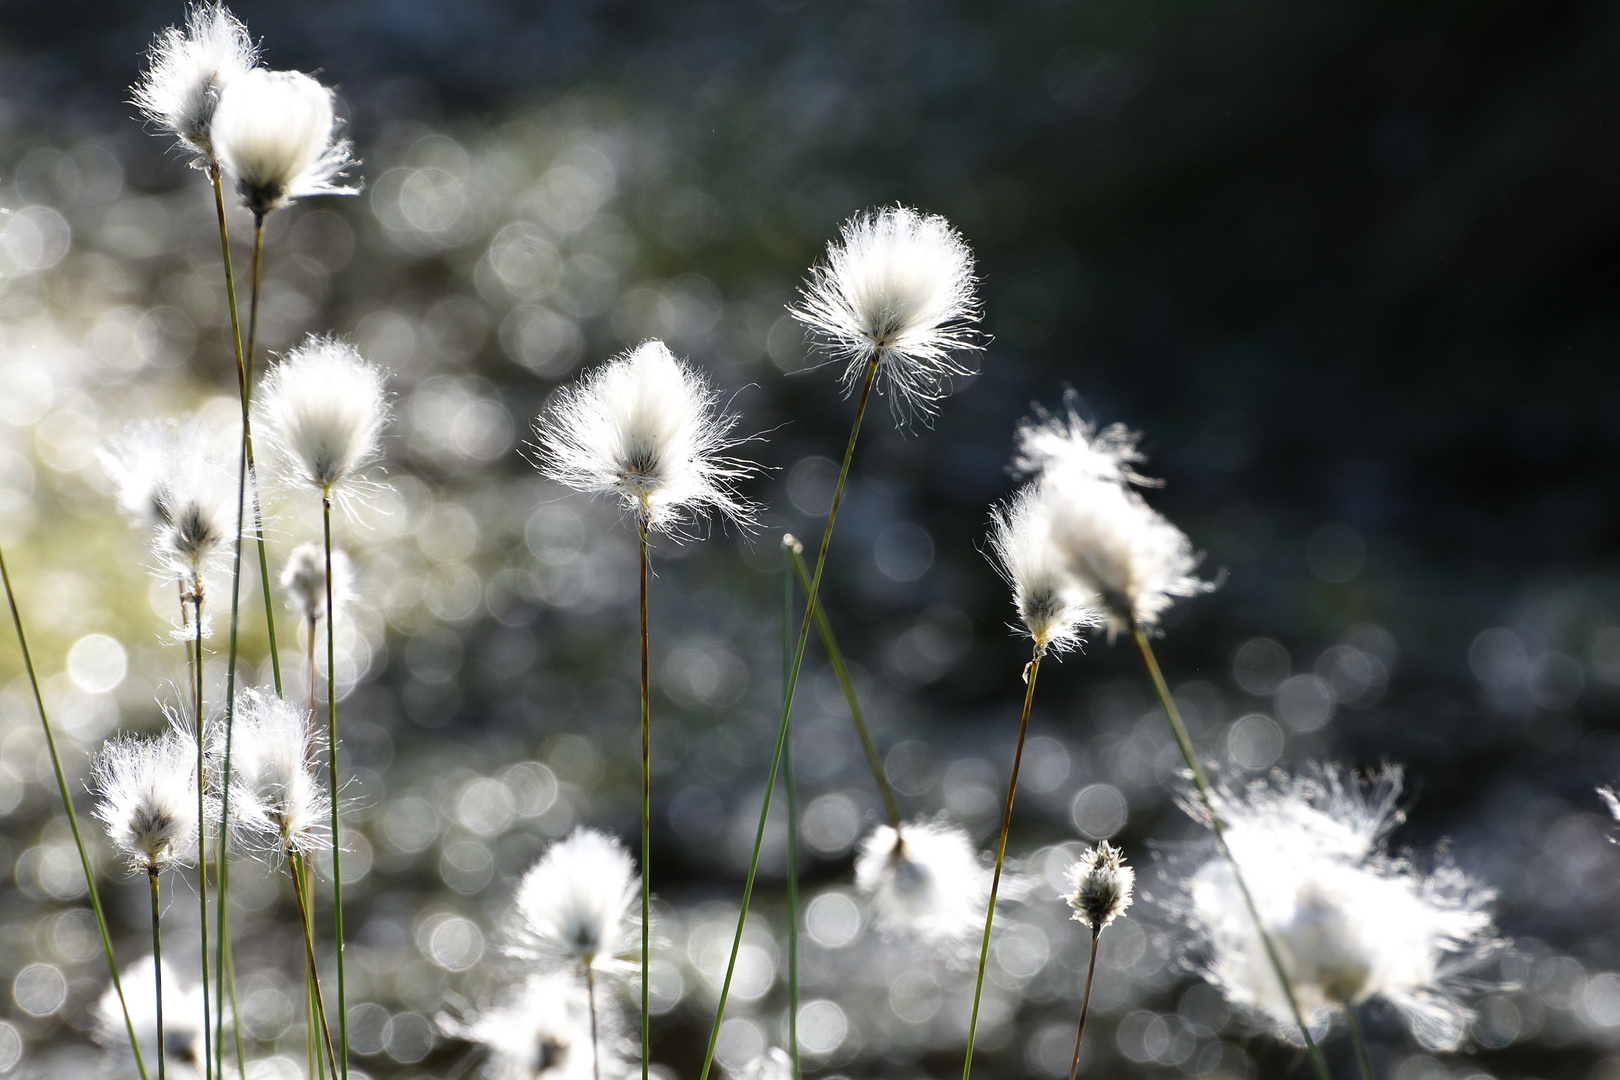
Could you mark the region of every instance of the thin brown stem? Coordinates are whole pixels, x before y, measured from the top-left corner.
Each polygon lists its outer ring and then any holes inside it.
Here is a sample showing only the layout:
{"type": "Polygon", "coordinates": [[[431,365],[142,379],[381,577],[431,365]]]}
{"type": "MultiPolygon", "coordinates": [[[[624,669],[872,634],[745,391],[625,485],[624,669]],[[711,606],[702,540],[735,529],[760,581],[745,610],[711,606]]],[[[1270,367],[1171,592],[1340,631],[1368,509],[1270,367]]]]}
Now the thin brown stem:
{"type": "Polygon", "coordinates": [[[341,1068],[334,1075],[348,1080],[348,1042],[346,1016],[345,942],[341,863],[338,750],[335,647],[335,614],[332,571],[331,506],[330,491],[322,496],[325,571],[328,719],[328,752],[331,796],[332,866],[338,1011],[338,1040],[341,1068]]]}
{"type": "Polygon", "coordinates": [[[597,1013],[594,989],[594,976],[590,964],[585,964],[585,972],[592,1047],[592,1068],[593,1080],[601,1080],[599,1056],[600,1050],[597,1013]]]}
{"type": "Polygon", "coordinates": [[[158,1047],[158,1080],[166,1080],[166,1060],[163,1000],[161,937],[160,928],[160,896],[159,873],[156,866],[148,867],[151,905],[156,1025],[156,1039],[158,1047]]]}
{"type": "Polygon", "coordinates": [[[338,1075],[337,1060],[320,984],[314,949],[313,931],[310,904],[300,884],[306,873],[306,859],[295,850],[289,850],[288,858],[298,904],[305,946],[305,958],[323,1042],[334,1077],[338,1075]]]}
{"type": "Polygon", "coordinates": [[[193,582],[193,611],[195,654],[194,714],[196,747],[196,777],[198,824],[198,857],[197,861],[201,956],[204,1053],[204,1079],[214,1076],[214,1068],[212,1015],[208,981],[209,966],[208,945],[208,861],[204,854],[207,826],[205,809],[206,789],[205,751],[203,621],[202,616],[203,594],[202,582],[199,576],[193,582]]]}
{"type": "Polygon", "coordinates": [[[1068,1080],[1075,1080],[1079,1066],[1083,1036],[1087,1019],[1101,932],[1094,930],[1081,1008],[1078,1023],[1072,1062],[1068,1080]]]}
{"type": "MultiPolygon", "coordinates": [[[[644,513],[638,517],[639,561],[640,710],[642,771],[641,828],[641,1011],[642,1078],[648,1080],[650,1072],[650,950],[649,935],[650,913],[650,793],[651,785],[650,762],[650,684],[648,603],[650,582],[650,561],[647,517],[644,513]]],[[[593,1068],[596,1064],[595,1017],[593,1003],[593,1068]]]]}

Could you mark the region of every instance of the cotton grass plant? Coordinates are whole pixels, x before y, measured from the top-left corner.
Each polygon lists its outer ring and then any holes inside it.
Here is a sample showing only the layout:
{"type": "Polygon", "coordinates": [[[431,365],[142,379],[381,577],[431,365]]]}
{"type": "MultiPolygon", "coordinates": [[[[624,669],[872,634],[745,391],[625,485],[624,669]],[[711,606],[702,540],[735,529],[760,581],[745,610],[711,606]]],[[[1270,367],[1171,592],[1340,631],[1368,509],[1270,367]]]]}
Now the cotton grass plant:
{"type": "Polygon", "coordinates": [[[1123,852],[1105,840],[1086,850],[1064,873],[1070,890],[1063,898],[1073,911],[1072,920],[1079,922],[1091,932],[1091,943],[1069,1079],[1074,1080],[1078,1071],[1102,931],[1127,913],[1132,904],[1135,879],[1135,870],[1124,862],[1123,852]]]}

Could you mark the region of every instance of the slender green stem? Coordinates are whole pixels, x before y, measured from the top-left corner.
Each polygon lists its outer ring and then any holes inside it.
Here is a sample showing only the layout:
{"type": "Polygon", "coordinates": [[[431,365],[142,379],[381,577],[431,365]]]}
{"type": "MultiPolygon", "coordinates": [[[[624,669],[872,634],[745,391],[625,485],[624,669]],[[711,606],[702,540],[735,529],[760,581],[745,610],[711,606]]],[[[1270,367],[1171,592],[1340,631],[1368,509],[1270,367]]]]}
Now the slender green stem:
{"type": "Polygon", "coordinates": [[[155,866],[148,869],[151,903],[156,1025],[156,1039],[159,1051],[158,1058],[158,1080],[166,1080],[166,1060],[163,1003],[161,936],[160,931],[160,896],[159,873],[155,866]]]}
{"type": "MultiPolygon", "coordinates": [[[[641,801],[641,1052],[643,1080],[648,1080],[650,1069],[650,1011],[649,984],[650,874],[651,839],[650,834],[650,685],[648,604],[650,581],[650,565],[647,516],[638,515],[639,563],[639,621],[640,707],[642,782],[641,801]]],[[[596,1062],[593,1005],[593,1067],[596,1062]]]]}
{"type": "MultiPolygon", "coordinates": [[[[798,941],[799,898],[796,794],[792,766],[792,733],[790,724],[782,758],[784,791],[787,814],[786,878],[788,915],[788,974],[790,995],[788,1021],[788,1043],[794,1079],[802,1075],[798,1034],[798,1016],[800,1009],[799,957],[798,941]]],[[[791,670],[794,585],[793,560],[797,558],[797,540],[787,546],[788,558],[785,562],[783,580],[783,691],[785,697],[791,670]]]]}
{"type": "Polygon", "coordinates": [[[1190,737],[1160,668],[1148,637],[1141,626],[1133,627],[1133,635],[1180,750],[1189,769],[1206,810],[1217,847],[1231,868],[1245,905],[1254,923],[1304,1041],[1318,1080],[1330,1080],[1330,1074],[1321,1051],[1310,1032],[1297,1001],[1291,981],[1272,936],[1265,926],[1241,868],[1231,852],[1225,837],[1225,824],[1217,811],[1212,788],[1192,745],[1190,737]]]}
{"type": "Polygon", "coordinates": [[[288,855],[290,869],[298,902],[305,947],[305,958],[315,1002],[315,1011],[318,1017],[324,1047],[334,1078],[339,1074],[337,1060],[319,979],[315,956],[311,908],[301,884],[306,875],[306,862],[303,856],[294,850],[289,850],[288,855]]]}
{"type": "Polygon", "coordinates": [[[773,792],[787,736],[792,706],[834,527],[843,496],[862,424],[879,368],[881,353],[869,362],[823,535],[814,574],[808,587],[806,609],[797,639],[783,703],[783,710],[764,795],[749,869],[747,873],[737,926],[699,1080],[707,1080],[711,1068],[748,913],[773,792]]]}
{"type": "Polygon", "coordinates": [[[109,969],[111,983],[119,999],[136,1064],[141,1080],[149,1080],[139,1042],[127,1005],[106,919],[94,878],[94,873],[78,822],[69,787],[25,634],[16,597],[2,551],[0,553],[0,580],[3,584],[21,654],[39,714],[60,795],[85,878],[88,895],[97,924],[109,969]]]}
{"type": "Polygon", "coordinates": [[[601,1080],[600,1073],[598,1022],[594,989],[594,977],[591,965],[587,963],[584,968],[585,974],[592,1046],[592,1064],[593,1080],[601,1080]]]}
{"type": "MultiPolygon", "coordinates": [[[[837,643],[823,606],[817,605],[815,612],[815,621],[825,649],[843,691],[849,711],[892,825],[898,831],[901,824],[901,814],[896,795],[888,779],[874,740],[868,727],[842,653],[837,643]]],[[[789,548],[801,584],[808,590],[810,583],[809,571],[802,557],[802,546],[795,540],[789,548]]]]}
{"type": "Polygon", "coordinates": [[[1037,678],[1042,656],[1038,646],[1025,670],[1026,692],[1022,712],[1016,749],[1001,826],[1000,835],[978,965],[963,1071],[964,1080],[970,1076],[977,1024],[993,924],[993,920],[1003,867],[1016,791],[1037,678]]]}
{"type": "Polygon", "coordinates": [[[1080,1058],[1083,1036],[1089,1010],[1089,1002],[1094,979],[1095,968],[1101,931],[1094,930],[1081,1008],[1077,1028],[1077,1033],[1070,1072],[1067,1080],[1076,1080],[1080,1058]]]}
{"type": "MultiPolygon", "coordinates": [[[[306,976],[305,995],[306,1017],[306,1047],[309,1064],[306,1075],[324,1080],[326,1064],[319,1047],[319,1029],[324,1020],[324,1015],[317,1013],[315,988],[317,973],[310,958],[306,956],[306,976]]],[[[294,886],[302,890],[302,904],[306,906],[312,904],[313,882],[308,863],[304,862],[302,866],[296,867],[298,879],[294,886]]],[[[310,711],[313,717],[313,705],[310,711]]]]}
{"type": "MultiPolygon", "coordinates": [[[[214,1075],[212,1015],[208,981],[209,964],[208,949],[208,861],[204,854],[207,833],[205,748],[203,622],[202,615],[203,591],[201,579],[197,577],[193,582],[193,601],[195,656],[194,712],[197,759],[198,858],[197,863],[202,978],[200,984],[202,994],[205,1079],[214,1075]]],[[[212,1004],[218,1005],[217,997],[212,1004]]]]}
{"type": "Polygon", "coordinates": [[[1369,1053],[1355,1006],[1346,1000],[1343,1005],[1354,1044],[1360,1069],[1362,1080],[1375,1080],[1369,1053]]]}
{"type": "MultiPolygon", "coordinates": [[[[234,949],[227,944],[224,956],[224,962],[227,967],[227,990],[231,1007],[234,1044],[239,1080],[246,1080],[245,1067],[245,1050],[241,1033],[240,1012],[237,999],[237,988],[234,964],[234,949]]],[[[224,1072],[222,1062],[219,1074],[223,1078],[224,1072]]]]}
{"type": "Polygon", "coordinates": [[[332,572],[331,507],[330,491],[322,496],[325,568],[328,719],[328,751],[331,797],[332,863],[338,1013],[339,1069],[334,1074],[348,1080],[348,1042],[346,1012],[345,947],[340,853],[341,849],[340,833],[338,747],[335,648],[335,614],[332,572]]]}

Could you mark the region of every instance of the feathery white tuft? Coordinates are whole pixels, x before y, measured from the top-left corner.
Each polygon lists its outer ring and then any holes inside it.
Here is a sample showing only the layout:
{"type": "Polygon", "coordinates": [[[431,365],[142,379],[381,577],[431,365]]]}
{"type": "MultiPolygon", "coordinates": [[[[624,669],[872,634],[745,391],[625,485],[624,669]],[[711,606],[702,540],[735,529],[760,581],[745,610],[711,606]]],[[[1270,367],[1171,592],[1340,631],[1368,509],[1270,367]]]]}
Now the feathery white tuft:
{"type": "Polygon", "coordinates": [[[536,962],[544,971],[591,970],[599,974],[621,976],[633,972],[639,965],[628,958],[639,949],[639,920],[634,910],[638,902],[640,885],[631,857],[616,838],[589,828],[577,828],[568,838],[554,843],[522,879],[515,898],[516,914],[512,925],[510,953],[536,962]]]}
{"type": "Polygon", "coordinates": [[[1115,920],[1124,916],[1132,904],[1135,879],[1135,870],[1124,862],[1123,852],[1105,840],[1084,852],[1079,860],[1067,868],[1066,877],[1070,890],[1063,898],[1075,912],[1072,918],[1098,934],[1115,920]]]}
{"type": "Polygon", "coordinates": [[[1102,624],[1104,615],[1091,595],[1068,570],[1063,553],[1054,545],[1051,524],[1052,512],[1045,489],[1037,480],[1018,491],[1006,506],[992,508],[991,550],[996,568],[1012,588],[1014,605],[1038,652],[1044,655],[1049,649],[1061,652],[1081,644],[1084,629],[1102,624]]]}
{"type": "Polygon", "coordinates": [[[1078,396],[1071,391],[1064,395],[1063,415],[1053,414],[1038,404],[1032,407],[1033,416],[1020,420],[1016,430],[1018,448],[1013,463],[1014,471],[1023,476],[1041,476],[1050,470],[1123,484],[1156,487],[1159,482],[1140,475],[1133,466],[1147,459],[1137,448],[1140,433],[1130,431],[1123,423],[1115,423],[1100,430],[1080,416],[1078,396]]]}
{"type": "Polygon", "coordinates": [[[199,3],[189,9],[185,29],[170,26],[156,35],[148,53],[148,67],[133,89],[133,101],[151,124],[174,136],[202,161],[214,157],[210,129],[220,97],[227,86],[254,68],[258,61],[258,50],[241,22],[220,3],[199,3]]]}
{"type": "MultiPolygon", "coordinates": [[[[318,621],[326,616],[326,564],[324,548],[321,544],[306,542],[292,551],[279,578],[280,584],[287,594],[289,607],[305,622],[318,621]]],[[[353,596],[353,574],[351,561],[343,551],[334,548],[331,554],[331,590],[333,603],[340,613],[353,596]]]]}
{"type": "Polygon", "coordinates": [[[1600,787],[1595,789],[1613,818],[1620,822],[1620,796],[1613,787],[1600,787]]]}
{"type": "Polygon", "coordinates": [[[119,509],[128,516],[135,527],[154,528],[169,522],[172,516],[169,472],[174,458],[174,445],[181,436],[181,426],[176,422],[141,421],[130,425],[96,452],[105,474],[114,482],[119,509]]]}
{"type": "MultiPolygon", "coordinates": [[[[315,759],[321,742],[304,711],[269,692],[247,687],[238,694],[232,739],[230,808],[234,827],[246,845],[275,858],[292,852],[307,853],[321,841],[330,809],[330,798],[315,774],[315,759]]],[[[217,758],[223,759],[225,732],[222,724],[214,730],[212,750],[217,758]]]]}
{"type": "Polygon", "coordinates": [[[959,946],[982,927],[991,884],[991,871],[981,863],[972,841],[964,829],[933,821],[903,823],[898,832],[891,826],[879,825],[861,842],[855,863],[855,884],[871,901],[877,926],[885,932],[910,934],[928,945],[959,946]]]}
{"type": "Polygon", "coordinates": [[[581,492],[617,494],[627,509],[641,517],[650,529],[673,531],[686,521],[714,512],[743,526],[750,524],[756,509],[736,492],[735,483],[756,471],[754,465],[725,454],[739,443],[730,437],[738,417],[715,411],[717,395],[699,371],[675,357],[661,341],[649,340],[563,387],[535,425],[534,459],[544,475],[581,492]]]}
{"type": "MultiPolygon", "coordinates": [[[[1383,838],[1403,818],[1396,806],[1402,774],[1387,768],[1368,790],[1333,767],[1316,767],[1296,778],[1278,773],[1235,792],[1224,788],[1215,798],[1228,846],[1249,887],[1263,923],[1277,949],[1307,1024],[1327,1023],[1344,1008],[1378,997],[1396,1007],[1424,1047],[1451,1050],[1462,1042],[1473,1014],[1460,1000],[1457,979],[1495,947],[1488,907],[1495,894],[1449,864],[1421,876],[1406,858],[1388,855],[1383,838]]],[[[1191,921],[1209,949],[1206,977],[1235,1003],[1252,1009],[1283,1037],[1300,1038],[1287,999],[1226,858],[1214,854],[1187,882],[1191,921]]],[[[1187,808],[1196,818],[1208,819],[1200,803],[1188,798],[1187,808]]]]}
{"type": "Polygon", "coordinates": [[[361,486],[360,471],[380,454],[380,435],[389,417],[382,371],[362,358],[354,347],[336,337],[311,335],[266,373],[257,404],[256,431],[263,431],[273,467],[284,484],[311,488],[331,498],[361,486]]]}
{"type": "Polygon", "coordinates": [[[215,154],[234,181],[243,205],[261,218],[297,198],[324,194],[357,195],[359,188],[338,186],[336,181],[353,162],[351,142],[340,137],[333,92],[305,73],[254,68],[235,75],[219,96],[208,134],[215,154]]]}
{"type": "Polygon", "coordinates": [[[1054,546],[1091,605],[1106,611],[1109,634],[1130,633],[1136,626],[1151,631],[1175,599],[1210,591],[1215,586],[1194,576],[1199,560],[1186,536],[1133,492],[1115,482],[1099,480],[1073,470],[1051,469],[1044,474],[1054,546]]]}
{"type": "Polygon", "coordinates": [[[762,1054],[746,1062],[742,1067],[728,1071],[735,1080],[795,1080],[792,1058],[783,1048],[772,1046],[762,1054]]]}
{"type": "Polygon", "coordinates": [[[198,836],[197,743],[190,734],[173,725],[168,731],[153,737],[125,736],[105,742],[93,765],[92,783],[101,796],[95,810],[117,850],[128,859],[131,871],[157,872],[188,863],[194,855],[198,836]]]}
{"type": "Polygon", "coordinates": [[[598,1001],[600,1068],[593,1068],[591,1032],[587,998],[577,979],[556,973],[531,975],[505,1002],[459,1022],[447,1016],[439,1016],[439,1025],[447,1034],[480,1045],[487,1054],[483,1074],[489,1080],[592,1080],[596,1077],[621,1077],[627,1073],[623,1058],[614,1050],[615,1037],[602,1037],[604,1026],[611,1028],[611,1011],[598,1001]]]}
{"type": "Polygon", "coordinates": [[[914,413],[928,420],[936,411],[936,402],[950,390],[952,378],[970,373],[952,354],[979,348],[975,325],[980,317],[972,252],[959,233],[943,217],[896,206],[858,214],[844,223],[839,240],[829,244],[825,261],[814,267],[791,314],[810,329],[828,351],[847,364],[841,380],[847,394],[863,382],[868,364],[878,363],[876,390],[891,394],[891,406],[900,419],[914,413]]]}
{"type": "MultiPolygon", "coordinates": [[[[190,1080],[203,1075],[204,1055],[203,986],[181,982],[167,963],[162,966],[164,1047],[168,1076],[176,1080],[190,1080]]],[[[157,1037],[155,967],[152,956],[146,955],[121,970],[121,984],[135,1034],[152,1077],[157,1076],[155,1052],[157,1037]]],[[[96,1003],[94,1036],[104,1049],[113,1076],[135,1075],[124,1011],[117,992],[110,984],[96,1003]]]]}

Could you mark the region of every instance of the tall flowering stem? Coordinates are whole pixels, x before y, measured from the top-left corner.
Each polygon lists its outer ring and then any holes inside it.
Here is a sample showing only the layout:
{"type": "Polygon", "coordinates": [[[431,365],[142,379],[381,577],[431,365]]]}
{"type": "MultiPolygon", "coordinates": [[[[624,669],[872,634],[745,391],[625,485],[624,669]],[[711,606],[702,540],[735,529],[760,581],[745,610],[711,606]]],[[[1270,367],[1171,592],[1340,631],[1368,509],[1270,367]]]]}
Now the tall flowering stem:
{"type": "Polygon", "coordinates": [[[1067,1080],[1075,1080],[1079,1066],[1083,1037],[1089,1010],[1089,1002],[1094,979],[1096,961],[1100,939],[1100,928],[1093,931],[1088,965],[1071,1067],[1067,1080]]]}
{"type": "Polygon", "coordinates": [[[964,1080],[970,1076],[976,1031],[996,903],[1003,867],[1017,785],[1038,673],[1043,655],[1042,650],[1037,646],[1025,671],[1026,693],[1021,716],[1018,740],[1004,810],[996,859],[979,956],[963,1073],[964,1080]]]}
{"type": "Polygon", "coordinates": [[[1241,868],[1228,847],[1225,836],[1225,824],[1217,810],[1211,786],[1193,748],[1190,737],[1160,668],[1146,632],[1139,624],[1132,628],[1132,633],[1173,733],[1208,815],[1210,826],[1218,848],[1230,867],[1246,908],[1255,925],[1269,960],[1277,975],[1292,1014],[1301,1034],[1318,1080],[1330,1080],[1330,1074],[1322,1053],[1312,1036],[1299,1005],[1289,976],[1271,934],[1267,931],[1241,868]]]}
{"type": "Polygon", "coordinates": [[[344,951],[345,946],[340,851],[339,790],[336,679],[333,591],[332,585],[331,496],[329,491],[322,496],[327,618],[326,622],[328,718],[328,751],[331,797],[332,867],[338,1010],[338,1041],[341,1069],[334,1065],[335,1073],[348,1080],[348,1045],[344,951]]]}
{"type": "Polygon", "coordinates": [[[838,512],[844,493],[863,420],[867,410],[883,354],[879,350],[868,363],[850,435],[835,488],[814,572],[807,590],[806,610],[800,626],[787,676],[781,719],[768,776],[736,930],[699,1080],[707,1080],[712,1064],[748,913],[772,797],[788,736],[793,700],[816,607],[819,588],[838,512]]]}
{"type": "Polygon", "coordinates": [[[148,1080],[148,1074],[124,993],[106,919],[94,878],[94,874],[82,836],[64,770],[27,641],[16,598],[2,551],[0,554],[0,581],[3,585],[25,668],[36,703],[59,791],[86,881],[87,891],[98,927],[109,969],[112,986],[118,997],[138,1072],[142,1080],[148,1080]]]}
{"type": "Polygon", "coordinates": [[[203,1010],[204,1064],[205,1077],[214,1076],[213,1040],[216,1033],[212,1030],[208,981],[208,912],[207,859],[203,855],[207,831],[205,808],[206,771],[205,766],[203,621],[202,611],[203,593],[200,576],[194,583],[193,602],[195,657],[194,718],[195,722],[199,857],[197,861],[201,963],[201,986],[203,1010]]]}
{"type": "Polygon", "coordinates": [[[303,884],[308,878],[307,864],[302,854],[294,850],[288,852],[289,867],[298,901],[305,946],[305,959],[310,975],[309,983],[314,999],[314,1010],[318,1018],[324,1049],[334,1077],[339,1075],[338,1064],[319,980],[316,970],[310,897],[306,895],[303,884]]]}
{"type": "Polygon", "coordinates": [[[156,1031],[159,1050],[158,1061],[158,1079],[166,1080],[166,1060],[163,1011],[162,960],[160,922],[160,875],[157,867],[153,866],[148,869],[151,905],[156,1031]]]}
{"type": "MultiPolygon", "coordinates": [[[[802,1075],[798,1034],[798,1018],[800,1002],[798,931],[799,915],[798,848],[798,823],[795,787],[792,768],[792,735],[790,727],[783,755],[783,768],[787,817],[786,871],[788,918],[788,966],[790,995],[788,1021],[788,1042],[794,1080],[802,1075]]],[[[787,536],[783,543],[788,556],[784,566],[783,585],[783,682],[784,696],[788,684],[793,647],[791,632],[794,594],[792,564],[798,557],[798,542],[787,536]]]]}
{"type": "MultiPolygon", "coordinates": [[[[640,949],[642,1078],[647,1080],[650,1069],[649,929],[650,917],[650,788],[650,679],[648,601],[650,572],[647,516],[643,514],[638,519],[640,604],[639,609],[640,710],[642,774],[641,809],[641,906],[640,949]]],[[[598,1050],[593,994],[592,1007],[593,1069],[598,1063],[598,1050]]],[[[588,988],[591,973],[587,967],[588,988]]]]}

